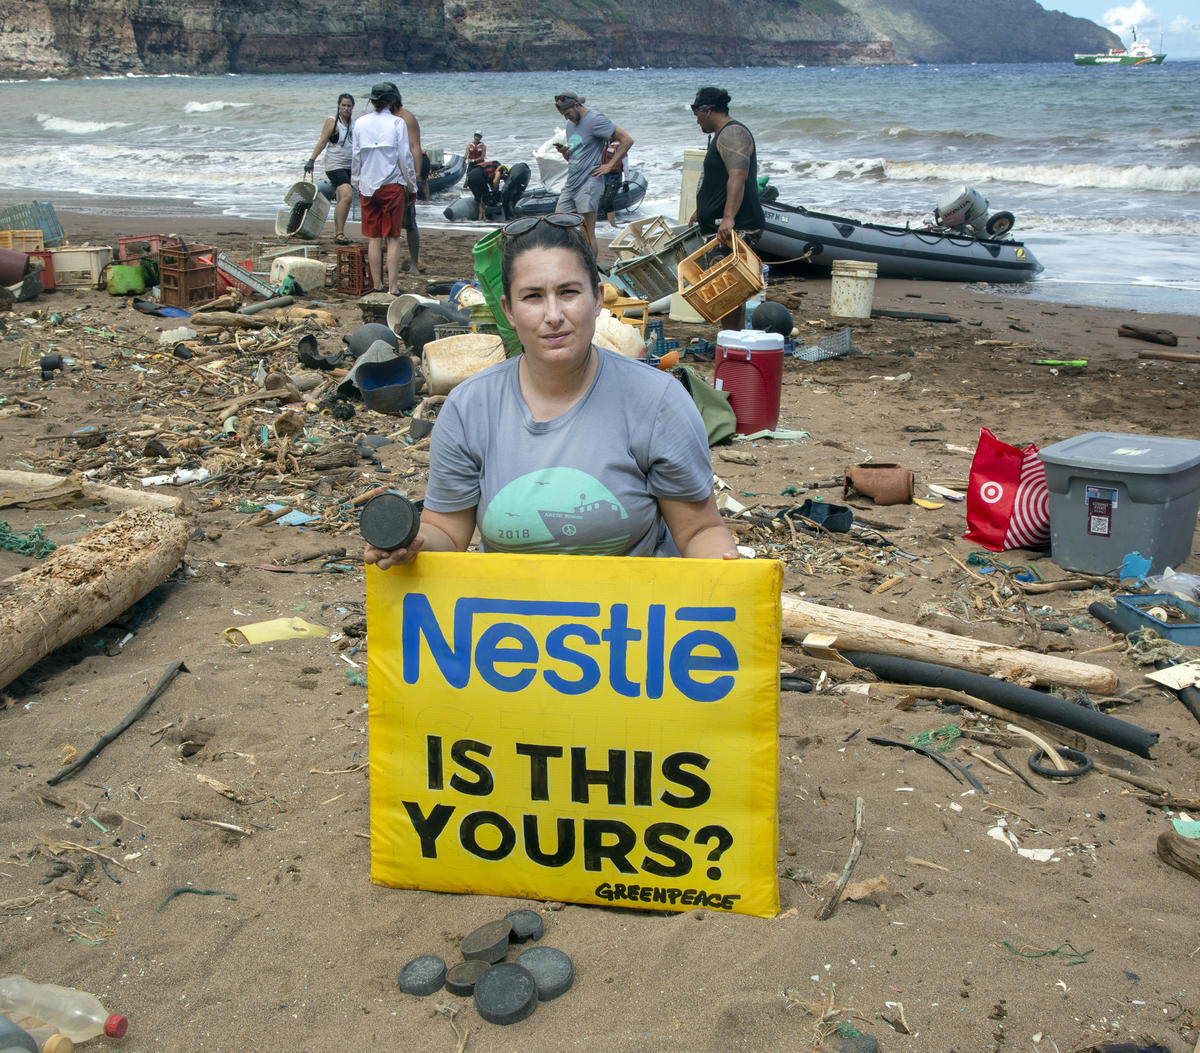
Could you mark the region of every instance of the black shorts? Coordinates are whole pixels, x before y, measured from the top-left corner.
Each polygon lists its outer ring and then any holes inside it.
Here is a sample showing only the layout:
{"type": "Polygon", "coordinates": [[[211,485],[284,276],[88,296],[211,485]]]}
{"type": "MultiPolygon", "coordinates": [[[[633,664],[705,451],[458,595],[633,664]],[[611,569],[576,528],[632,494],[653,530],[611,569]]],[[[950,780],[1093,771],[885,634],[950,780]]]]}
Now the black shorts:
{"type": "Polygon", "coordinates": [[[324,171],[326,175],[335,190],[342,185],[349,185],[351,182],[351,170],[344,168],[324,171]]]}
{"type": "Polygon", "coordinates": [[[419,179],[424,180],[428,178],[431,170],[431,162],[427,154],[423,152],[421,157],[420,174],[419,179]]]}

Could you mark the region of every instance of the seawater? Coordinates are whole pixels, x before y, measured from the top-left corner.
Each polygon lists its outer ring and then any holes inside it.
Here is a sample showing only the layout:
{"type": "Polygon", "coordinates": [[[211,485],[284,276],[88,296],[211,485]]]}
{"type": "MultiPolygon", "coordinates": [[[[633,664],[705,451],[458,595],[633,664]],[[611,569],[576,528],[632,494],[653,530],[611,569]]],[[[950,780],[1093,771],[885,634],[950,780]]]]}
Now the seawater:
{"type": "MultiPolygon", "coordinates": [[[[122,215],[213,215],[272,220],[342,91],[354,93],[362,113],[371,83],[393,78],[421,122],[424,144],[460,153],[475,129],[483,132],[491,158],[524,162],[562,124],[551,103],[554,92],[570,87],[635,138],[631,161],[647,175],[650,189],[638,215],[677,217],[683,150],[705,145],[688,105],[701,84],[721,84],[733,97],[731,112],[756,134],[761,168],[788,203],[884,223],[925,225],[939,196],[964,182],[979,188],[993,207],[1017,214],[1013,236],[1025,241],[1047,269],[1026,291],[1041,298],[1200,314],[1200,255],[1193,249],[1200,230],[1200,62],[1169,62],[1158,68],[1077,68],[1072,65],[986,65],[856,68],[608,70],[583,72],[326,75],[156,76],[0,83],[0,136],[8,159],[0,201],[50,200],[61,208],[122,215]]],[[[443,200],[420,206],[423,226],[445,226],[443,200]]]]}

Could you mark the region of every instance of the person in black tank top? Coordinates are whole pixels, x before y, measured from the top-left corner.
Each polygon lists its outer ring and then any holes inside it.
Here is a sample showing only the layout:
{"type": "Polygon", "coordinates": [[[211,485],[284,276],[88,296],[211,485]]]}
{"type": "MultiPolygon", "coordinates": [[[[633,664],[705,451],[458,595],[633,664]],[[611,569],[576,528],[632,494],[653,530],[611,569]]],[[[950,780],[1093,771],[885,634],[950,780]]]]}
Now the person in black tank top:
{"type": "MultiPolygon", "coordinates": [[[[699,90],[691,107],[699,126],[709,137],[692,222],[698,222],[702,233],[728,244],[734,230],[752,248],[761,236],[764,217],[758,193],[756,145],[752,134],[746,126],[729,115],[730,94],[722,88],[704,87],[699,90]]],[[[744,304],[733,310],[720,321],[721,328],[742,329],[745,320],[744,304]]],[[[715,250],[707,266],[728,253],[715,250]]]]}

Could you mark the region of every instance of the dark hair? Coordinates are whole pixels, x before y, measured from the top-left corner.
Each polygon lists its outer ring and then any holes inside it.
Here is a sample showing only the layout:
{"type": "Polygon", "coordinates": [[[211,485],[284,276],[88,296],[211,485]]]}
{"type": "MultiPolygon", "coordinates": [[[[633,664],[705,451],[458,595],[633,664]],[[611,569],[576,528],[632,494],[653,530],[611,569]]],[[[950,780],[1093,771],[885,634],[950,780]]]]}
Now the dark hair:
{"type": "Polygon", "coordinates": [[[694,101],[692,105],[709,107],[715,111],[727,114],[731,97],[726,90],[711,86],[699,88],[694,101]]]}
{"type": "Polygon", "coordinates": [[[587,275],[589,287],[593,292],[600,284],[600,276],[595,257],[585,235],[583,226],[568,228],[558,227],[546,222],[540,222],[530,231],[514,237],[506,237],[503,242],[501,266],[502,289],[505,297],[511,299],[511,287],[513,271],[518,257],[525,252],[536,249],[566,249],[577,256],[587,275]]]}
{"type": "Polygon", "coordinates": [[[343,99],[348,99],[353,107],[355,100],[353,95],[348,93],[343,93],[338,96],[337,102],[339,107],[343,99]]]}
{"type": "MultiPolygon", "coordinates": [[[[338,126],[338,121],[336,113],[334,119],[334,126],[329,136],[328,141],[330,145],[336,145],[340,139],[340,130],[338,126]]],[[[355,101],[353,95],[345,92],[338,96],[337,105],[340,111],[340,105],[343,99],[348,99],[353,108],[355,101]]]]}

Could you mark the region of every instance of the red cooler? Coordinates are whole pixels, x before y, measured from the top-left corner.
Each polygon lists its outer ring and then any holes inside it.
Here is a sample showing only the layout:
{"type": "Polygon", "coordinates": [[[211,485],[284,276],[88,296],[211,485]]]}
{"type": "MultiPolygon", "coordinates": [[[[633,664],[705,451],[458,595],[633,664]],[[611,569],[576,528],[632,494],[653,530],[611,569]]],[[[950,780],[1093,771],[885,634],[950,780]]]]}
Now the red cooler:
{"type": "Polygon", "coordinates": [[[783,359],[783,335],[753,330],[723,330],[718,333],[715,357],[714,388],[728,392],[731,406],[735,414],[738,433],[745,434],[776,429],[779,420],[783,359]]]}

